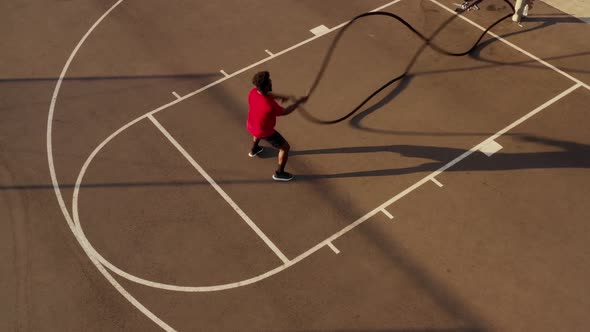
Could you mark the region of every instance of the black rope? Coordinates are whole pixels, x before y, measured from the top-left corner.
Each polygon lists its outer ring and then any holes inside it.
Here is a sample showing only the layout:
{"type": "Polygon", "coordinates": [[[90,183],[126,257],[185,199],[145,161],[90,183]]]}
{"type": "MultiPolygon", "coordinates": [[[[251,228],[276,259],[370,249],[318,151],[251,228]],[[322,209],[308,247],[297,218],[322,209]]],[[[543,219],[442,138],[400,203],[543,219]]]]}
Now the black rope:
{"type": "Polygon", "coordinates": [[[413,66],[419,56],[427,46],[442,54],[450,56],[463,56],[472,52],[478,45],[487,32],[502,21],[510,17],[514,14],[515,10],[512,4],[507,0],[502,0],[512,9],[512,13],[502,17],[488,27],[479,37],[473,45],[466,51],[457,53],[448,51],[433,43],[432,41],[443,29],[460,15],[483,0],[476,0],[468,6],[463,9],[455,10],[458,14],[452,16],[441,24],[433,33],[429,38],[425,36],[400,17],[390,12],[370,12],[361,14],[355,17],[342,28],[335,37],[326,54],[317,75],[310,88],[307,95],[308,99],[313,94],[323,77],[325,71],[331,60],[334,51],[339,41],[348,28],[355,22],[362,18],[374,16],[384,16],[395,19],[400,22],[421,39],[425,42],[418,50],[412,58],[402,74],[392,79],[376,90],[372,93],[350,112],[343,116],[334,120],[322,120],[312,115],[302,107],[299,107],[302,115],[309,121],[320,124],[334,124],[342,121],[348,118],[354,114],[377,94],[395,82],[405,77],[413,66]]]}

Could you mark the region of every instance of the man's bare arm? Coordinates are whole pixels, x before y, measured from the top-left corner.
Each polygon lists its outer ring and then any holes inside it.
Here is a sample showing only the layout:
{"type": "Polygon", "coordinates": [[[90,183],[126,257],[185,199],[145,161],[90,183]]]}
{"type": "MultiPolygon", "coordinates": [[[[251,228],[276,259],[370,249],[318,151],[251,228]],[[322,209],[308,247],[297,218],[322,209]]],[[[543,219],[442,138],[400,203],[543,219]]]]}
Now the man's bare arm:
{"type": "Polygon", "coordinates": [[[278,100],[281,102],[285,102],[291,100],[295,100],[295,96],[290,95],[276,94],[278,93],[269,92],[268,95],[269,96],[276,100],[278,100]]]}
{"type": "Polygon", "coordinates": [[[292,104],[285,108],[285,113],[284,111],[283,115],[287,115],[294,111],[296,109],[303,103],[304,103],[308,100],[308,96],[304,96],[299,98],[292,104]]]}

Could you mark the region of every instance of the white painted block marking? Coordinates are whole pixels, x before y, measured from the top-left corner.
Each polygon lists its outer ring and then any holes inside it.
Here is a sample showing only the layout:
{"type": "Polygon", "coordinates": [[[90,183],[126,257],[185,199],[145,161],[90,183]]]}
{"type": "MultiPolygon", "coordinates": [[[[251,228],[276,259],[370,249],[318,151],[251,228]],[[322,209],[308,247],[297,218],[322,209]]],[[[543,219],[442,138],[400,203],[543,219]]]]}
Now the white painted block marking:
{"type": "Polygon", "coordinates": [[[174,91],[172,91],[172,93],[177,99],[181,99],[182,97],[174,91]]]}
{"type": "Polygon", "coordinates": [[[226,77],[231,76],[223,70],[220,70],[221,73],[226,77]]]}
{"type": "Polygon", "coordinates": [[[493,140],[490,140],[484,144],[480,147],[480,151],[487,155],[489,157],[491,156],[502,148],[502,146],[493,140]]]}
{"type": "Polygon", "coordinates": [[[265,52],[271,56],[274,56],[274,54],[267,49],[265,49],[265,52]]]}
{"type": "Polygon", "coordinates": [[[384,209],[380,210],[390,219],[394,219],[394,216],[389,213],[386,209],[384,209]]]}
{"type": "Polygon", "coordinates": [[[329,30],[326,26],[323,25],[320,25],[310,30],[314,35],[319,36],[320,36],[329,32],[330,32],[330,28],[329,30]]]}
{"type": "Polygon", "coordinates": [[[439,182],[436,178],[433,177],[431,180],[437,185],[440,187],[443,187],[443,184],[439,182]]]}
{"type": "Polygon", "coordinates": [[[329,242],[327,243],[330,248],[337,254],[341,253],[340,252],[331,242],[329,242]]]}

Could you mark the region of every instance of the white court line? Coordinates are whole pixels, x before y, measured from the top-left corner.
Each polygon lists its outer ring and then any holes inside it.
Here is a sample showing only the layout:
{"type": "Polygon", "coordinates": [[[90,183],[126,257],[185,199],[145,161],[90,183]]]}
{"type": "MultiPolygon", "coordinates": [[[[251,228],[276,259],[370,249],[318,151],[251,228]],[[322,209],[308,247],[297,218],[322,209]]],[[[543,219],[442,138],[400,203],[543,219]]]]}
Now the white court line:
{"type": "Polygon", "coordinates": [[[265,52],[271,56],[271,57],[275,55],[267,49],[265,49],[265,52]]]}
{"type": "Polygon", "coordinates": [[[209,183],[225,200],[233,209],[256,233],[278,257],[286,264],[290,261],[276,246],[241,209],[209,175],[192,157],[152,115],[147,116],[162,133],[178,150],[191,164],[209,183]]]}
{"type": "MultiPolygon", "coordinates": [[[[396,0],[385,4],[370,11],[371,12],[376,12],[386,8],[402,0],[396,0]]],[[[347,23],[351,22],[349,21],[345,22],[347,23]]]]}
{"type": "Polygon", "coordinates": [[[381,212],[385,214],[389,219],[394,219],[394,216],[388,212],[384,207],[382,210],[381,208],[381,212]]]}
{"type": "MultiPolygon", "coordinates": [[[[549,68],[553,70],[575,82],[579,84],[587,89],[590,89],[590,85],[585,83],[565,72],[561,70],[547,62],[517,46],[508,41],[496,34],[490,31],[487,32],[487,33],[502,42],[514,49],[531,58],[539,62],[549,68]]],[[[458,15],[461,20],[462,19],[481,30],[481,31],[485,31],[486,29],[469,19],[462,15],[459,15],[453,10],[449,8],[435,0],[429,0],[436,4],[454,15],[458,15]]]]}
{"type": "Polygon", "coordinates": [[[172,91],[172,93],[177,99],[181,99],[181,96],[174,91],[172,91]]]}
{"type": "Polygon", "coordinates": [[[225,77],[229,77],[230,75],[223,70],[220,70],[220,71],[225,77]]]}
{"type": "Polygon", "coordinates": [[[336,254],[339,254],[340,252],[333,244],[332,242],[328,242],[327,246],[328,245],[336,254]]]}
{"type": "Polygon", "coordinates": [[[433,177],[431,180],[433,182],[438,186],[441,187],[443,187],[443,184],[437,180],[437,179],[433,177]]]}
{"type": "Polygon", "coordinates": [[[65,64],[56,83],[50,105],[48,115],[47,130],[46,141],[47,153],[49,170],[52,183],[59,206],[71,231],[85,253],[98,270],[113,287],[130,303],[142,313],[165,331],[170,332],[175,332],[176,330],[162,320],[148,309],[134,297],[121,285],[92,253],[83,239],[79,237],[77,229],[67,208],[61,192],[57,178],[53,156],[52,139],[52,127],[57,99],[62,83],[71,64],[75,56],[81,47],[90,35],[96,28],[123,0],[119,0],[114,4],[93,24],[76,45],[65,64]]]}

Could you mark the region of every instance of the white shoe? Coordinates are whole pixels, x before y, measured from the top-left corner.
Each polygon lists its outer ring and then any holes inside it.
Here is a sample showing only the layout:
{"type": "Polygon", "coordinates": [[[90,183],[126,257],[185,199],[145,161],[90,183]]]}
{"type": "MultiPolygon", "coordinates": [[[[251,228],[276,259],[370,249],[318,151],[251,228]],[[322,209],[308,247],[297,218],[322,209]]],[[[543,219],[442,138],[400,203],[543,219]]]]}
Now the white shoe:
{"type": "Polygon", "coordinates": [[[260,146],[258,147],[260,148],[254,151],[250,151],[248,154],[249,157],[254,157],[259,154],[259,153],[263,151],[264,148],[260,146]]]}
{"type": "Polygon", "coordinates": [[[518,14],[515,13],[512,17],[512,21],[516,22],[520,22],[518,15],[518,14]]]}

